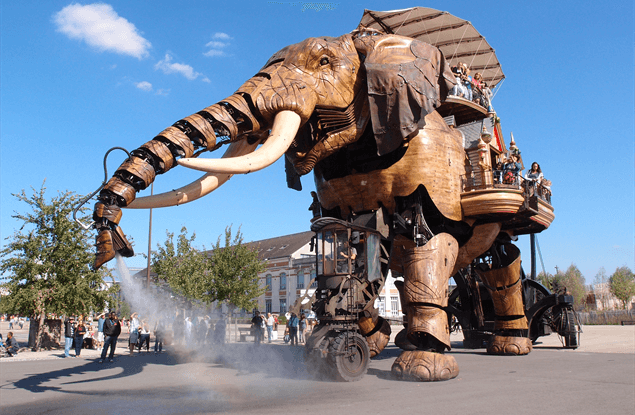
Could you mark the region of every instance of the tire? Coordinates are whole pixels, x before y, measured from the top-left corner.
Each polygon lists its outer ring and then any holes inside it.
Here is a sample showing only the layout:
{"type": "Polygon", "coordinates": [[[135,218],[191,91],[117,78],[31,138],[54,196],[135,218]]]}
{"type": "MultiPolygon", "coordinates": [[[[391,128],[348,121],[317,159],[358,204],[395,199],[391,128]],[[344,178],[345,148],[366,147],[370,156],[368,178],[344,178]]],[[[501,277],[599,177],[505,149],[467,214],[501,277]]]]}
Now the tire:
{"type": "Polygon", "coordinates": [[[367,371],[370,358],[370,352],[369,347],[364,337],[360,334],[356,332],[341,332],[333,339],[329,348],[329,354],[328,358],[335,380],[349,382],[357,381],[363,378],[367,371]]]}
{"type": "Polygon", "coordinates": [[[579,334],[576,325],[576,321],[574,311],[570,309],[566,309],[562,311],[562,320],[561,325],[563,338],[564,336],[565,347],[575,349],[579,347],[579,340],[578,336],[579,334]]]}

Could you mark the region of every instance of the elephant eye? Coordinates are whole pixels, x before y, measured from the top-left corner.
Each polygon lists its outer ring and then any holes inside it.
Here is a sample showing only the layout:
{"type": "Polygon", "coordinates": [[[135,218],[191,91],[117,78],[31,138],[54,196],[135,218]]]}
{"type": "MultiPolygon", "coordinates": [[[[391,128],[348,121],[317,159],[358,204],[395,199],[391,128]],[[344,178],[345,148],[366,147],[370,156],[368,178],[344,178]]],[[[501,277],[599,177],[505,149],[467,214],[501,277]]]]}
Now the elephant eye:
{"type": "Polygon", "coordinates": [[[328,57],[323,57],[322,59],[321,57],[320,64],[322,66],[327,65],[329,64],[329,60],[328,57]]]}

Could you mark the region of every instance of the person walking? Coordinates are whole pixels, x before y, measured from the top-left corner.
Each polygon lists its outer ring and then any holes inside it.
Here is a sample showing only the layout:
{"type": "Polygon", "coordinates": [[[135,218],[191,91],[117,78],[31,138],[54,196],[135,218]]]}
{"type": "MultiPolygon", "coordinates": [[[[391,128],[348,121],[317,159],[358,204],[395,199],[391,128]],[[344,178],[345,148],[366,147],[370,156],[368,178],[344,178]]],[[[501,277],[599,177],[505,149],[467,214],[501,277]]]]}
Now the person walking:
{"type": "Polygon", "coordinates": [[[254,335],[254,344],[260,345],[259,344],[261,343],[263,331],[262,326],[264,322],[264,321],[260,313],[260,311],[256,311],[254,316],[251,321],[252,325],[252,331],[254,335]]]}
{"type": "Polygon", "coordinates": [[[138,349],[140,353],[143,346],[145,342],[146,353],[149,353],[150,341],[150,327],[148,322],[145,319],[141,324],[139,328],[139,332],[138,349]]]}
{"type": "Polygon", "coordinates": [[[275,323],[275,320],[271,313],[267,313],[266,325],[267,333],[268,343],[272,343],[273,332],[273,328],[275,323]]]}
{"type": "Polygon", "coordinates": [[[113,362],[114,355],[118,337],[121,332],[121,325],[117,317],[116,312],[111,311],[109,318],[105,320],[104,325],[104,343],[99,363],[101,363],[105,360],[109,345],[110,347],[109,361],[113,362]]]}
{"type": "Polygon", "coordinates": [[[290,339],[290,344],[293,345],[298,345],[298,332],[299,320],[296,314],[292,312],[288,322],[289,333],[290,339]]]}
{"type": "Polygon", "coordinates": [[[98,325],[97,342],[97,346],[100,350],[103,346],[104,339],[103,328],[105,320],[105,314],[103,313],[99,315],[98,320],[98,325]]]}
{"type": "Polygon", "coordinates": [[[80,319],[77,326],[75,330],[74,338],[75,344],[75,357],[79,357],[80,356],[83,345],[84,335],[85,337],[86,331],[86,327],[81,319],[80,319]]]}
{"type": "Polygon", "coordinates": [[[156,324],[154,330],[155,339],[154,352],[155,354],[160,353],[162,353],[163,345],[163,337],[165,332],[165,328],[162,319],[159,319],[156,324]]]}
{"type": "Polygon", "coordinates": [[[134,351],[135,347],[139,341],[139,330],[140,322],[138,318],[138,314],[136,312],[131,315],[130,320],[129,333],[130,331],[129,340],[129,351],[131,357],[134,351]]]}
{"type": "Polygon", "coordinates": [[[64,325],[65,329],[64,328],[65,336],[65,351],[64,353],[66,358],[70,358],[70,350],[72,346],[74,338],[75,328],[75,320],[73,316],[69,316],[65,321],[64,325]]]}
{"type": "Polygon", "coordinates": [[[304,313],[302,313],[299,322],[299,327],[298,331],[299,337],[299,342],[301,343],[305,343],[305,334],[307,326],[307,321],[306,317],[304,313]]]}

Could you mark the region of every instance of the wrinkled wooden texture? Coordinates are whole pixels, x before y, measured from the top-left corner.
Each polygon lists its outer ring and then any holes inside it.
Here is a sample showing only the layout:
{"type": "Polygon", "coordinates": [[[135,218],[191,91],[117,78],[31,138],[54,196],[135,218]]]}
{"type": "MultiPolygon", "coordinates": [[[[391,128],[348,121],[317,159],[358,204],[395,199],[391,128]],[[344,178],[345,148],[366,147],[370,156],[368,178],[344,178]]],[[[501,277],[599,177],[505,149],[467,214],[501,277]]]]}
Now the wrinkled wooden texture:
{"type": "Polygon", "coordinates": [[[448,284],[450,273],[454,267],[458,250],[458,243],[451,235],[443,233],[435,236],[424,246],[414,248],[406,251],[404,267],[404,300],[406,307],[408,337],[412,339],[416,338],[416,334],[422,332],[432,335],[449,349],[450,345],[448,322],[446,313],[442,308],[448,305],[448,284]]]}
{"type": "Polygon", "coordinates": [[[496,336],[495,335],[487,348],[487,353],[497,355],[528,355],[532,350],[532,344],[530,339],[526,337],[496,336]]]}
{"type": "Polygon", "coordinates": [[[461,175],[464,171],[463,162],[465,155],[459,134],[448,127],[438,113],[434,112],[425,117],[426,126],[404,144],[408,148],[403,158],[387,169],[355,174],[327,181],[316,174],[316,186],[320,201],[325,209],[332,209],[338,206],[342,209],[342,213],[345,217],[350,211],[364,211],[375,210],[383,206],[392,214],[395,209],[395,196],[407,196],[413,193],[419,185],[424,185],[436,206],[443,215],[452,220],[459,220],[463,218],[460,205],[461,175]]]}
{"type": "Polygon", "coordinates": [[[417,350],[410,351],[404,350],[392,365],[392,372],[395,377],[405,380],[418,381],[438,381],[452,379],[459,375],[459,368],[454,357],[450,355],[417,350]]]}
{"type": "Polygon", "coordinates": [[[504,320],[497,318],[495,324],[496,330],[524,329],[528,328],[522,297],[522,284],[520,280],[521,259],[519,254],[514,261],[508,266],[479,273],[483,281],[493,289],[489,291],[494,305],[495,315],[499,317],[518,316],[519,318],[511,320],[504,320]]]}

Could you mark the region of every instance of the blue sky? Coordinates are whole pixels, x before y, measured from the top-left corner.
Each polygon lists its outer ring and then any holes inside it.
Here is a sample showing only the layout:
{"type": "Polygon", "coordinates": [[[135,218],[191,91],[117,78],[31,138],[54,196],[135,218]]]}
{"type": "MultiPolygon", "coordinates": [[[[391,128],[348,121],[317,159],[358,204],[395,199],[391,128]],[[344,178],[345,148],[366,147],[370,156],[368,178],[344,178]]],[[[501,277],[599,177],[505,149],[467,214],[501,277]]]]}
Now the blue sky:
{"type": "MultiPolygon", "coordinates": [[[[507,144],[512,131],[526,164],[538,160],[546,177],[552,180],[556,218],[551,227],[538,237],[547,272],[577,264],[589,284],[602,266],[610,275],[619,265],[634,268],[634,168],[633,1],[616,1],[605,7],[591,1],[526,2],[430,1],[425,3],[372,1],[361,3],[318,3],[255,1],[236,2],[112,1],[101,4],[22,0],[1,2],[1,244],[20,225],[10,217],[14,211],[24,209],[10,194],[46,183],[49,197],[65,189],[88,195],[103,181],[102,155],[113,146],[135,149],[176,121],[229,96],[280,48],[312,36],[338,36],[356,28],[365,7],[372,10],[400,9],[417,5],[443,10],[472,22],[495,49],[506,77],[493,102],[501,121],[507,144]]],[[[211,195],[184,206],[153,210],[153,246],[164,241],[166,229],[177,234],[182,226],[196,232],[199,245],[210,247],[229,225],[240,226],[247,241],[309,230],[312,176],[304,176],[302,193],[286,188],[283,163],[279,161],[263,171],[235,177],[211,195]]],[[[134,240],[137,253],[147,251],[148,211],[125,210],[121,226],[134,240]]],[[[179,167],[156,180],[155,193],[177,188],[200,175],[179,167]]],[[[529,271],[529,237],[524,235],[518,242],[529,271]]],[[[124,160],[121,152],[114,152],[109,159],[110,174],[124,160]]],[[[129,266],[143,266],[143,258],[128,259],[129,266]]]]}

